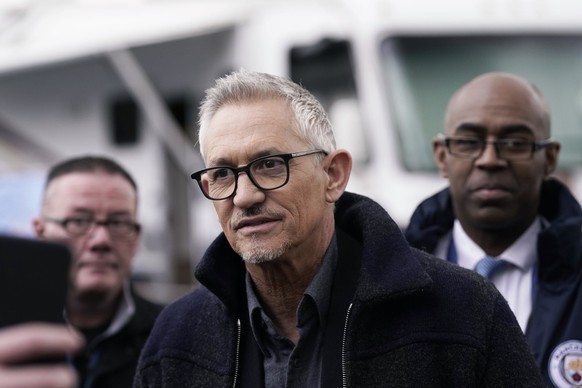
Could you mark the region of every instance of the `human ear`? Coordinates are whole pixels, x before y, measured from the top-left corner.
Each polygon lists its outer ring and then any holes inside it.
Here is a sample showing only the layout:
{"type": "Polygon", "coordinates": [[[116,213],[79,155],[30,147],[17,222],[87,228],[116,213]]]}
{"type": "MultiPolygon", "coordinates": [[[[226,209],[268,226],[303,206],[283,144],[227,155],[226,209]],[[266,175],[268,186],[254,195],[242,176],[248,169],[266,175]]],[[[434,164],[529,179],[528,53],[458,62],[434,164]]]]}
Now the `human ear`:
{"type": "Polygon", "coordinates": [[[545,151],[546,157],[545,171],[544,172],[546,177],[553,173],[556,169],[558,161],[558,157],[561,146],[561,144],[557,141],[546,147],[545,151]]]}
{"type": "Polygon", "coordinates": [[[42,238],[44,234],[45,226],[44,222],[43,221],[40,217],[35,217],[32,221],[32,226],[34,231],[37,238],[42,238]]]}
{"type": "Polygon", "coordinates": [[[432,143],[433,147],[433,152],[436,164],[438,168],[440,175],[445,178],[448,178],[448,174],[447,172],[445,160],[446,156],[446,149],[438,139],[434,139],[432,143]]]}
{"type": "Polygon", "coordinates": [[[338,149],[327,155],[324,160],[325,171],[327,175],[328,179],[326,187],[326,201],[330,203],[335,203],[343,193],[348,183],[352,165],[352,158],[350,153],[346,150],[338,149]]]}

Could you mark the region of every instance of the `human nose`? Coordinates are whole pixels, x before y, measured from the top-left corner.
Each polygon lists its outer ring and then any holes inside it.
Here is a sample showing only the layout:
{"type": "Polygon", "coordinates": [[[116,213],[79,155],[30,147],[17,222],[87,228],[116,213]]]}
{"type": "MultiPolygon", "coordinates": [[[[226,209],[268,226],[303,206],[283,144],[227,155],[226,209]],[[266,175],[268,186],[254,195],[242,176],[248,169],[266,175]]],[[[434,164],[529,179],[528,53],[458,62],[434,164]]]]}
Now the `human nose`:
{"type": "Polygon", "coordinates": [[[475,163],[480,166],[497,165],[506,163],[507,162],[499,157],[499,152],[498,147],[494,140],[488,140],[484,142],[483,149],[480,156],[476,159],[475,163]]]}
{"type": "Polygon", "coordinates": [[[103,241],[110,241],[111,239],[111,235],[106,223],[104,222],[98,222],[96,221],[86,234],[89,236],[94,240],[103,241]]]}
{"type": "Polygon", "coordinates": [[[250,178],[247,173],[239,173],[236,191],[234,194],[233,202],[237,207],[242,208],[247,208],[252,206],[264,200],[265,196],[264,192],[256,186],[250,178]]]}

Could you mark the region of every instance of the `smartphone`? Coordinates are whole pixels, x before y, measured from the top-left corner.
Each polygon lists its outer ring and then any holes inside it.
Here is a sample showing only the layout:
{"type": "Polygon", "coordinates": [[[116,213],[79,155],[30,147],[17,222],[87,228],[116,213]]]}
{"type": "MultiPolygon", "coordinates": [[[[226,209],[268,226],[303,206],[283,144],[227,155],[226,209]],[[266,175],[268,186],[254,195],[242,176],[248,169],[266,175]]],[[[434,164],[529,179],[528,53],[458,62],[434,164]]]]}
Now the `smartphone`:
{"type": "Polygon", "coordinates": [[[71,253],[65,245],[22,237],[6,236],[0,236],[0,327],[21,323],[35,321],[57,323],[64,323],[64,309],[69,279],[69,268],[71,264],[71,253]]]}

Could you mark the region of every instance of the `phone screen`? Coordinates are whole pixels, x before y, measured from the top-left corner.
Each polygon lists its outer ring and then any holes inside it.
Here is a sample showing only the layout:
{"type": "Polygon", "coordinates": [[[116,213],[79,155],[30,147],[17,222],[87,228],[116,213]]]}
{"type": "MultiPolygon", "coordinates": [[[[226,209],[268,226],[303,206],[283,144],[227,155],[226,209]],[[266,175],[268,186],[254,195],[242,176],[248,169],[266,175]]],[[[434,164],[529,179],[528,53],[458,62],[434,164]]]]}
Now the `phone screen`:
{"type": "Polygon", "coordinates": [[[36,321],[60,323],[64,323],[64,309],[67,290],[71,255],[69,250],[66,246],[55,243],[18,237],[0,236],[0,327],[26,322],[36,321]]]}

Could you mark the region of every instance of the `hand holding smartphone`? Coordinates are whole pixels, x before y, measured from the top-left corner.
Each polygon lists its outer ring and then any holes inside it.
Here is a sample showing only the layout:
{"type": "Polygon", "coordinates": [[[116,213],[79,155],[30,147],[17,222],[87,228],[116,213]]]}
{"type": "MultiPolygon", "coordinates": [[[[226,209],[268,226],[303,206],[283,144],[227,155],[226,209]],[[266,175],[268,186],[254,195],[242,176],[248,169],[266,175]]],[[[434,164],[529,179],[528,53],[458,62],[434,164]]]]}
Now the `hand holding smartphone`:
{"type": "Polygon", "coordinates": [[[76,387],[78,378],[74,370],[64,362],[64,355],[74,353],[82,347],[83,343],[81,336],[63,324],[35,323],[23,323],[9,326],[0,329],[0,388],[33,388],[37,387],[54,388],[76,387]],[[61,361],[49,364],[35,362],[40,358],[53,358],[58,355],[61,361]]]}
{"type": "MultiPolygon", "coordinates": [[[[83,341],[73,330],[65,325],[64,310],[69,280],[69,269],[72,255],[66,246],[55,243],[18,237],[0,236],[0,388],[7,386],[20,386],[18,381],[31,381],[30,378],[43,380],[41,371],[49,372],[43,379],[48,379],[55,373],[60,373],[61,377],[75,374],[66,366],[67,355],[79,348],[83,341]],[[29,370],[30,374],[23,373],[23,365],[29,370]],[[2,385],[3,381],[9,385],[2,385]]],[[[23,388],[35,386],[23,384],[23,388]]]]}

